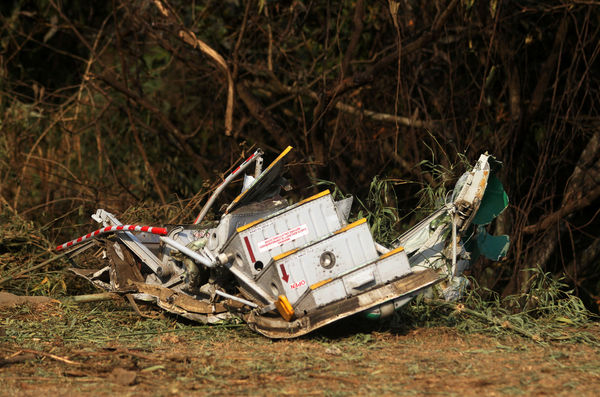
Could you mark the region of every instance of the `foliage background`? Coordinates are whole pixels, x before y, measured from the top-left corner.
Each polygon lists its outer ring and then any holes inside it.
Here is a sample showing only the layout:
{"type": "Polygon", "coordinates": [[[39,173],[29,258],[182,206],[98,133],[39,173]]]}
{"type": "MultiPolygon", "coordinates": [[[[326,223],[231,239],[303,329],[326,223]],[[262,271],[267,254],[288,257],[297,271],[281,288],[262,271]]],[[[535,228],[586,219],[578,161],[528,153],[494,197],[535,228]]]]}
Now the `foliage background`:
{"type": "Polygon", "coordinates": [[[560,276],[593,308],[600,293],[600,229],[598,221],[600,186],[599,51],[600,1],[566,1],[438,0],[429,2],[348,0],[344,1],[175,1],[147,0],[96,2],[69,0],[14,0],[0,3],[0,197],[3,225],[0,244],[0,266],[5,269],[20,249],[39,259],[55,245],[92,228],[88,215],[100,207],[135,219],[139,207],[152,208],[161,222],[190,222],[206,196],[229,168],[260,146],[271,159],[288,144],[296,148],[289,170],[297,198],[313,192],[318,181],[334,181],[341,192],[355,194],[369,211],[382,214],[387,235],[396,235],[417,221],[481,152],[489,151],[505,164],[500,175],[512,204],[491,227],[493,234],[510,234],[512,245],[507,259],[501,263],[478,262],[471,272],[481,285],[506,296],[531,288],[532,266],[560,276]]]}

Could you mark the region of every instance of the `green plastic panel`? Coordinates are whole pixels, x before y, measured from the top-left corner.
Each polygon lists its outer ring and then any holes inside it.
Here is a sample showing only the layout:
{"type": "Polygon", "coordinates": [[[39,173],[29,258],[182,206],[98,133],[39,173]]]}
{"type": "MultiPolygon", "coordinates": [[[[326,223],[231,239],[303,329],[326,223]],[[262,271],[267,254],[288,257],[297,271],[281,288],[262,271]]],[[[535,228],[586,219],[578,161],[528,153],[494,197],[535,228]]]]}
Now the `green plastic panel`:
{"type": "Polygon", "coordinates": [[[480,206],[472,222],[477,225],[487,225],[496,217],[503,212],[508,205],[509,201],[508,196],[505,191],[501,182],[494,174],[491,174],[488,180],[487,186],[480,206]]]}
{"type": "Polygon", "coordinates": [[[497,261],[506,256],[509,246],[509,237],[506,235],[495,236],[487,233],[484,227],[480,226],[477,232],[477,246],[480,253],[490,259],[490,260],[497,261]]]}

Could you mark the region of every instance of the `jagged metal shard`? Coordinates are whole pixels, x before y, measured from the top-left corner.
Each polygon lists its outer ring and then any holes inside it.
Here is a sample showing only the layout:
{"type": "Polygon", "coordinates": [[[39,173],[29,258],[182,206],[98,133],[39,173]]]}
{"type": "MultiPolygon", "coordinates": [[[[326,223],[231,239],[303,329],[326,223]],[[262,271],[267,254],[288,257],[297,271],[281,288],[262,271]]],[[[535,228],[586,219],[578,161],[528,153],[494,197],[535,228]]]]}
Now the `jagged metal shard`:
{"type": "MultiPolygon", "coordinates": [[[[466,282],[460,275],[468,267],[470,257],[460,237],[477,235],[476,241],[481,252],[498,258],[505,252],[507,240],[485,234],[482,225],[487,224],[507,206],[507,200],[498,179],[491,176],[490,163],[495,164],[489,155],[482,155],[474,168],[461,177],[451,200],[401,236],[393,247],[385,248],[374,240],[365,219],[348,222],[352,198],[335,201],[327,190],[292,205],[279,195],[281,188],[289,185],[282,175],[289,146],[274,162],[262,171],[262,151],[258,150],[230,175],[208,201],[193,225],[167,225],[165,229],[122,224],[110,213],[99,209],[93,218],[105,227],[100,232],[116,232],[103,243],[107,265],[101,269],[72,269],[105,290],[131,295],[134,299],[153,302],[164,310],[202,323],[216,323],[235,317],[241,318],[254,330],[271,338],[291,338],[300,336],[345,317],[361,312],[371,319],[387,317],[418,294],[438,284],[442,285],[444,294],[450,299],[458,297],[466,282]],[[256,162],[255,175],[245,177],[241,194],[226,207],[216,227],[206,228],[200,223],[220,192],[252,162],[256,162]]],[[[95,236],[95,232],[69,243],[74,244],[95,236]]]]}

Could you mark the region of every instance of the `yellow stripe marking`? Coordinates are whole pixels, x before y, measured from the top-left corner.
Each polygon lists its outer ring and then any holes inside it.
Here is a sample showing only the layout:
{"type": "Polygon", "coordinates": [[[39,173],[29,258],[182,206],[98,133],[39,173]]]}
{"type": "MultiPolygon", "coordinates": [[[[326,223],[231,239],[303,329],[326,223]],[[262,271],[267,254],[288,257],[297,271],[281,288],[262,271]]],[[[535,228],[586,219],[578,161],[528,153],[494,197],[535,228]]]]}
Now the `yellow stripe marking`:
{"type": "MultiPolygon", "coordinates": [[[[324,191],[319,193],[308,198],[304,199],[296,204],[295,206],[299,206],[306,203],[327,195],[331,193],[328,189],[324,191]]],[[[249,228],[254,226],[266,220],[267,219],[261,218],[259,219],[242,226],[238,227],[236,230],[238,233],[248,229],[249,228]]]]}
{"type": "Polygon", "coordinates": [[[340,229],[335,232],[335,234],[343,233],[344,232],[362,224],[366,222],[366,218],[362,218],[362,219],[356,221],[352,223],[347,225],[340,229]]]}
{"type": "MultiPolygon", "coordinates": [[[[292,147],[288,146],[263,172],[261,175],[268,171],[292,149],[292,147]]],[[[251,189],[249,188],[235,198],[232,203],[236,203],[251,189]]]]}
{"type": "Polygon", "coordinates": [[[261,218],[254,221],[242,226],[237,228],[236,230],[238,233],[243,231],[264,221],[266,219],[261,218]]]}
{"type": "Polygon", "coordinates": [[[317,289],[317,288],[326,284],[332,281],[334,279],[330,278],[318,282],[310,286],[310,289],[313,290],[317,289]]]}
{"type": "Polygon", "coordinates": [[[386,258],[395,254],[399,252],[404,251],[404,247],[400,246],[390,251],[389,252],[384,254],[379,257],[379,260],[386,258]]]}
{"type": "Polygon", "coordinates": [[[273,162],[269,165],[265,171],[267,171],[272,168],[275,164],[291,151],[293,148],[292,146],[288,146],[273,162]]]}
{"type": "Polygon", "coordinates": [[[277,261],[286,257],[298,251],[298,248],[296,248],[278,255],[274,257],[273,256],[273,261],[277,261]]]}
{"type": "Polygon", "coordinates": [[[319,193],[307,198],[302,200],[295,205],[298,206],[299,206],[308,202],[315,200],[319,198],[327,195],[331,193],[330,192],[329,190],[325,190],[325,191],[319,193]]]}

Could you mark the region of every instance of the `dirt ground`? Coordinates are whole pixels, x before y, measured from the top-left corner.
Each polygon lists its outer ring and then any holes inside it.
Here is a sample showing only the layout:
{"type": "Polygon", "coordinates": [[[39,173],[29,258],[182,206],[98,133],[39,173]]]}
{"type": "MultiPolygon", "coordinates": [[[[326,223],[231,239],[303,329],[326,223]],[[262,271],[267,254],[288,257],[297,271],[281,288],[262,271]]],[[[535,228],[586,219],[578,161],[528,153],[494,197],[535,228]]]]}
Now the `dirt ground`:
{"type": "MultiPolygon", "coordinates": [[[[200,326],[162,315],[155,319],[140,319],[127,305],[110,303],[81,305],[76,307],[62,306],[53,303],[39,306],[27,305],[0,309],[0,394],[9,396],[70,395],[140,395],[159,396],[182,395],[420,395],[478,396],[511,395],[560,395],[597,396],[600,385],[600,348],[586,344],[561,343],[541,344],[515,336],[499,338],[477,334],[465,335],[447,327],[390,329],[382,328],[365,331],[349,321],[299,339],[273,341],[253,333],[243,323],[224,326],[200,326]]],[[[600,335],[599,327],[593,326],[591,332],[600,335]]]]}

